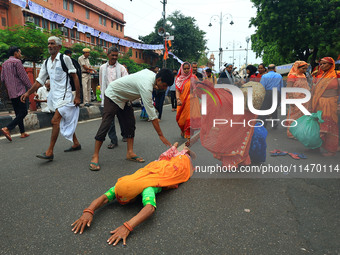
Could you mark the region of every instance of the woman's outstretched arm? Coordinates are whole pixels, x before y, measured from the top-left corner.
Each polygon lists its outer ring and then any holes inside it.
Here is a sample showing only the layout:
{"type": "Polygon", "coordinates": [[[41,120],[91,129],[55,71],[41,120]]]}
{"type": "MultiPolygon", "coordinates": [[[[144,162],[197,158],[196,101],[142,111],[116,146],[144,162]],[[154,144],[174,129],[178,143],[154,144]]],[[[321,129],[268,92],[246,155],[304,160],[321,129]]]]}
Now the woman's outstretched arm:
{"type": "Polygon", "coordinates": [[[106,204],[109,201],[106,195],[104,194],[103,194],[92,202],[89,207],[84,210],[82,216],[71,225],[73,227],[72,230],[76,235],[79,231],[79,233],[82,234],[86,226],[89,227],[93,219],[93,217],[94,211],[106,204]]]}
{"type": "Polygon", "coordinates": [[[143,208],[138,214],[122,225],[109,233],[113,234],[112,235],[107,241],[109,245],[113,244],[114,246],[117,245],[120,240],[123,240],[123,245],[126,245],[126,239],[132,230],[147,219],[153,214],[155,210],[154,206],[150,204],[146,204],[143,208]]]}

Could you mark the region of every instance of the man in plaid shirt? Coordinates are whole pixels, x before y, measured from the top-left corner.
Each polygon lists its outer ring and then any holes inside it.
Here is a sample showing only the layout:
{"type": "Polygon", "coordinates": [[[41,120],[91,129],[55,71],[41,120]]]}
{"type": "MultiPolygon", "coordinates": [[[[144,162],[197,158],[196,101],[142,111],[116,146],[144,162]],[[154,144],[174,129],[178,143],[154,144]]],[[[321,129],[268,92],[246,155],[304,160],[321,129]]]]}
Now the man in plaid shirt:
{"type": "Polygon", "coordinates": [[[11,46],[9,50],[9,59],[4,62],[2,66],[1,77],[1,83],[5,85],[7,89],[10,100],[11,99],[14,110],[16,116],[14,120],[7,125],[7,127],[2,128],[1,131],[6,137],[9,141],[13,141],[9,132],[18,125],[21,133],[21,138],[25,138],[29,136],[25,131],[24,123],[23,121],[28,112],[27,109],[27,102],[21,102],[20,97],[32,86],[28,76],[25,70],[21,61],[21,50],[17,47],[11,46]]]}

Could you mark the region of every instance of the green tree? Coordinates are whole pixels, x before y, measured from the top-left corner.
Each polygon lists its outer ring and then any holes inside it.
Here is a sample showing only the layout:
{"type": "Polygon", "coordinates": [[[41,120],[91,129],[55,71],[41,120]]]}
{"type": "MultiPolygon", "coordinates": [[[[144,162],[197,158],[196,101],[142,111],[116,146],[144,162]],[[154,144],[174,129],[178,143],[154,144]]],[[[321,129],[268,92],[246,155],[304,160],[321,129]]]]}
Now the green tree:
{"type": "Polygon", "coordinates": [[[137,72],[146,68],[149,68],[149,65],[144,63],[140,64],[138,64],[133,60],[129,58],[132,56],[132,49],[128,49],[130,50],[123,55],[123,56],[118,58],[118,62],[121,64],[125,64],[127,67],[130,74],[137,72]]]}
{"type": "MultiPolygon", "coordinates": [[[[89,59],[91,65],[93,66],[97,65],[101,65],[106,59],[107,58],[105,53],[102,47],[94,46],[96,47],[91,48],[89,59]]],[[[77,44],[79,43],[72,45],[71,49],[73,53],[72,57],[77,60],[83,53],[83,49],[86,48],[90,48],[84,44],[77,44]]]]}
{"type": "MultiPolygon", "coordinates": [[[[172,41],[172,46],[170,50],[179,58],[184,61],[190,61],[188,62],[198,61],[206,49],[206,45],[205,32],[199,29],[200,28],[196,25],[196,21],[193,17],[185,16],[179,11],[176,11],[167,17],[167,22],[165,25],[165,31],[174,36],[174,41],[172,41]],[[171,25],[168,23],[171,22],[171,25]]],[[[140,36],[139,39],[148,44],[163,44],[163,38],[158,33],[158,29],[164,26],[162,18],[156,24],[153,32],[148,35],[144,36],[140,36]]],[[[169,57],[169,66],[174,66],[172,57],[169,57]]],[[[179,65],[176,61],[176,66],[178,69],[179,65]]]]}
{"type": "Polygon", "coordinates": [[[50,34],[46,31],[42,31],[36,27],[33,23],[29,23],[24,26],[15,26],[4,30],[0,30],[0,61],[2,61],[8,57],[8,50],[10,46],[16,46],[20,48],[25,61],[29,61],[35,63],[41,63],[48,55],[47,41],[49,36],[59,34],[58,30],[53,30],[50,34]]]}
{"type": "Polygon", "coordinates": [[[250,26],[256,27],[256,32],[252,36],[252,48],[257,54],[257,56],[262,56],[265,63],[271,63],[280,64],[302,60],[314,63],[316,59],[327,55],[336,58],[340,50],[340,0],[307,0],[303,1],[295,0],[251,0],[257,10],[257,16],[250,19],[250,26]]]}

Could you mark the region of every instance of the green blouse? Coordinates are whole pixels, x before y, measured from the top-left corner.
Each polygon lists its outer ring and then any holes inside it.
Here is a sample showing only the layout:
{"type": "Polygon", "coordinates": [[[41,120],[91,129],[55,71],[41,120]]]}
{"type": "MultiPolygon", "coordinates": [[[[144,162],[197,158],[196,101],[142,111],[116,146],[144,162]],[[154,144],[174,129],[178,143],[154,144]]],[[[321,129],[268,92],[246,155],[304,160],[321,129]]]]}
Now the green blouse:
{"type": "MultiPolygon", "coordinates": [[[[156,208],[156,194],[160,192],[161,192],[162,188],[160,187],[148,187],[144,189],[141,194],[142,198],[143,206],[145,206],[148,204],[150,204],[156,208]]],[[[116,198],[115,193],[115,185],[114,187],[110,188],[105,194],[110,202],[112,201],[116,198]]]]}

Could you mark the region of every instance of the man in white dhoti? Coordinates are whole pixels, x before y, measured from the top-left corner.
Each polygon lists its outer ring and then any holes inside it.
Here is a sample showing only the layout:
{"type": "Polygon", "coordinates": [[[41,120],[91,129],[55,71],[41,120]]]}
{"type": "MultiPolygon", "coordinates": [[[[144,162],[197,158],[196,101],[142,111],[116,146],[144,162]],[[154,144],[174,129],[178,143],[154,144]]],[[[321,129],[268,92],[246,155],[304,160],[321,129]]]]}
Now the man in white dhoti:
{"type": "Polygon", "coordinates": [[[50,78],[50,92],[47,100],[47,104],[50,110],[55,113],[51,121],[52,125],[52,133],[49,147],[44,153],[36,155],[39,158],[49,160],[54,160],[54,155],[53,150],[59,134],[59,132],[67,139],[73,142],[73,145],[68,149],[65,152],[80,150],[81,146],[75,135],[75,131],[79,115],[80,93],[80,87],[78,77],[76,74],[76,70],[69,56],[63,55],[63,60],[59,52],[62,46],[62,42],[60,38],[54,36],[48,37],[48,50],[51,55],[42,65],[39,75],[32,87],[21,97],[21,101],[23,101],[27,98],[42,85],[43,85],[48,77],[50,78]],[[70,78],[72,78],[75,83],[75,98],[72,93],[72,88],[70,84],[70,78]]]}

